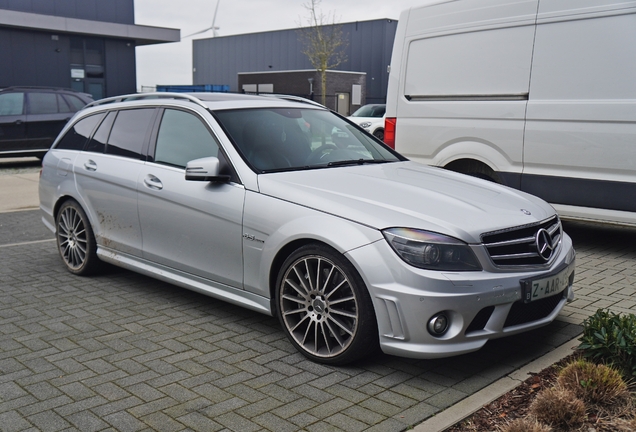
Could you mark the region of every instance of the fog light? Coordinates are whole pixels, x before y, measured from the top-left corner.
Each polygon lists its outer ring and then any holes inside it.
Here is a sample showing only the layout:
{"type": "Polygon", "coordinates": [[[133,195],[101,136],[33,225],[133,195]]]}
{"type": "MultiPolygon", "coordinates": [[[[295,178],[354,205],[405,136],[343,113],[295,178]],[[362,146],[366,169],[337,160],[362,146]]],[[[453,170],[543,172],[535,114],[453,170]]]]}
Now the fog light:
{"type": "Polygon", "coordinates": [[[442,313],[438,313],[429,320],[428,325],[428,329],[430,333],[434,336],[440,336],[444,334],[447,330],[449,326],[449,321],[446,315],[442,313]]]}

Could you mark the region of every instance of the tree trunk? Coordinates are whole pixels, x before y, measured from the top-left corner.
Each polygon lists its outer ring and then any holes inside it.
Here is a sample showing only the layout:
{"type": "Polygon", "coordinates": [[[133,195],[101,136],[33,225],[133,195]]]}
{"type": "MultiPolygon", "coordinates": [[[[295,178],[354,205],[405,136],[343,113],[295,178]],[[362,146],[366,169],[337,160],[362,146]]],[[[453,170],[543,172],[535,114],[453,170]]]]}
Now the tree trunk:
{"type": "Polygon", "coordinates": [[[326,97],[327,79],[327,75],[326,70],[322,70],[321,72],[320,70],[321,82],[321,95],[322,105],[326,106],[326,97]]]}

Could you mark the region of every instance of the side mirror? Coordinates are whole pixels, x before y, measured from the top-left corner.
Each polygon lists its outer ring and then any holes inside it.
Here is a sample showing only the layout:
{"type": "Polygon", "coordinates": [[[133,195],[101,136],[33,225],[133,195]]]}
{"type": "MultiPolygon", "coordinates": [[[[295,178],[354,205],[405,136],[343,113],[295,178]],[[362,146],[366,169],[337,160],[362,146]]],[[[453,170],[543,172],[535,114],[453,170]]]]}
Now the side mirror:
{"type": "Polygon", "coordinates": [[[225,182],[230,181],[230,176],[220,174],[220,160],[216,157],[206,157],[189,161],[186,166],[185,175],[185,180],[190,181],[225,182]]]}

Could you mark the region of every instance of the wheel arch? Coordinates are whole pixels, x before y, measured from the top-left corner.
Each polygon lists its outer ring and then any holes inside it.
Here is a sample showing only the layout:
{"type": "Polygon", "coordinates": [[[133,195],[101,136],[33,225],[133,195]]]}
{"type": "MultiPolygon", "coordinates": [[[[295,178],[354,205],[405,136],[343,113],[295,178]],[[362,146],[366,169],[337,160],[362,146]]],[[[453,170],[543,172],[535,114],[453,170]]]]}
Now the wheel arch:
{"type": "Polygon", "coordinates": [[[492,181],[499,184],[502,183],[501,179],[497,172],[488,163],[472,158],[462,158],[451,161],[443,166],[443,167],[448,170],[476,177],[492,181]]]}
{"type": "MultiPolygon", "coordinates": [[[[278,318],[287,336],[302,354],[315,361],[330,364],[346,364],[364,357],[379,347],[378,327],[375,307],[370,290],[355,263],[343,253],[323,241],[290,242],[287,256],[283,253],[278,255],[279,260],[277,275],[273,286],[276,291],[273,295],[274,313],[278,318]],[[342,340],[336,336],[339,332],[327,324],[324,328],[314,321],[315,331],[325,336],[321,345],[316,337],[313,351],[307,347],[305,340],[314,320],[331,319],[324,317],[341,308],[355,315],[349,315],[350,327],[345,320],[338,325],[343,329],[350,328],[350,332],[341,333],[342,340]],[[308,292],[302,293],[291,284],[281,282],[296,278],[296,284],[305,286],[304,282],[298,281],[308,277],[304,269],[321,282],[315,284],[308,282],[311,287],[311,300],[308,292]],[[318,270],[322,268],[321,261],[331,268],[328,276],[320,278],[318,270]],[[305,306],[301,313],[306,314],[305,318],[297,318],[299,299],[305,306]],[[335,351],[328,347],[337,338],[341,349],[335,343],[335,351]],[[300,331],[301,339],[296,330],[301,324],[308,327],[300,331]],[[332,279],[332,272],[341,278],[339,282],[332,279]],[[292,300],[291,310],[286,306],[292,297],[297,300],[292,300]],[[289,271],[297,266],[302,266],[301,270],[289,271]],[[343,284],[343,277],[347,280],[348,284],[343,284]],[[322,351],[326,345],[328,353],[322,351]],[[292,314],[282,312],[292,310],[292,314]],[[334,290],[329,292],[329,285],[334,290]],[[276,310],[281,305],[281,311],[276,310]],[[310,316],[309,321],[304,320],[310,316]]],[[[344,318],[339,311],[335,315],[344,318]]]]}
{"type": "MultiPolygon", "coordinates": [[[[495,173],[504,172],[521,173],[522,169],[522,155],[520,149],[514,148],[507,148],[510,146],[500,145],[490,141],[467,137],[463,137],[448,141],[444,143],[440,143],[435,151],[427,157],[425,157],[420,161],[425,163],[446,168],[453,164],[469,164],[487,167],[486,171],[491,171],[495,173]]],[[[414,160],[419,161],[418,155],[411,155],[414,160]]]]}
{"type": "Polygon", "coordinates": [[[322,241],[310,238],[303,238],[301,239],[297,239],[290,242],[285,245],[277,252],[272,261],[268,277],[268,290],[270,295],[272,312],[273,316],[276,316],[276,304],[275,300],[276,282],[280,271],[285,260],[296,250],[309,244],[320,244],[331,247],[326,243],[322,241]]]}
{"type": "Polygon", "coordinates": [[[66,202],[71,200],[75,201],[83,208],[84,208],[79,201],[72,196],[70,195],[61,195],[55,203],[53,209],[53,216],[54,220],[56,219],[60,209],[63,205],[66,202]]]}

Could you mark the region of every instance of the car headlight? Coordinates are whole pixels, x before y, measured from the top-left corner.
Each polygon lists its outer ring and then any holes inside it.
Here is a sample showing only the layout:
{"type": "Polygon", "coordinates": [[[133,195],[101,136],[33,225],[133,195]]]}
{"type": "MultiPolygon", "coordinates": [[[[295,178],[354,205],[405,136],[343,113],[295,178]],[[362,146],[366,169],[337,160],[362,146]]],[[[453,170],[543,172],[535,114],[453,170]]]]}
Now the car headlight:
{"type": "Polygon", "coordinates": [[[450,271],[476,271],[481,270],[481,266],[473,252],[467,244],[457,239],[436,233],[413,229],[403,228],[392,228],[383,231],[385,238],[398,255],[409,264],[422,269],[450,271]]]}
{"type": "Polygon", "coordinates": [[[361,124],[360,122],[360,127],[365,128],[369,128],[371,126],[371,122],[362,122],[361,124]]]}

